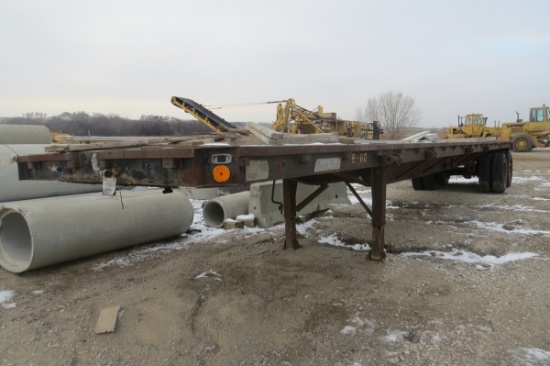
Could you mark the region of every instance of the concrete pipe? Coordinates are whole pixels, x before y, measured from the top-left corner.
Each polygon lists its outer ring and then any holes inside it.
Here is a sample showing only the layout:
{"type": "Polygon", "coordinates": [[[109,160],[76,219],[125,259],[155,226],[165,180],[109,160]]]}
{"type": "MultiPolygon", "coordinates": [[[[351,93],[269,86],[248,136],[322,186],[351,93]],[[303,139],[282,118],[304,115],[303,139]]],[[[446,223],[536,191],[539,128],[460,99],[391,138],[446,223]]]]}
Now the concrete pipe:
{"type": "Polygon", "coordinates": [[[189,199],[177,191],[170,194],[163,194],[161,190],[141,192],[123,191],[122,202],[120,196],[104,196],[99,193],[13,202],[0,204],[0,265],[8,271],[16,273],[114,250],[180,235],[188,230],[193,220],[193,208],[189,199]]]}
{"type": "Polygon", "coordinates": [[[46,126],[40,125],[18,125],[0,124],[0,144],[51,144],[50,130],[46,126]]]}
{"type": "Polygon", "coordinates": [[[65,195],[94,192],[101,192],[103,186],[88,184],[76,184],[64,182],[50,181],[19,181],[18,169],[16,162],[16,157],[22,155],[43,154],[46,145],[32,144],[30,145],[0,145],[0,203],[5,202],[65,195]]]}
{"type": "Polygon", "coordinates": [[[203,208],[203,217],[207,225],[211,227],[221,227],[226,219],[231,218],[235,218],[239,215],[248,214],[248,205],[250,193],[246,190],[245,192],[241,192],[218,197],[207,201],[203,208]]]}

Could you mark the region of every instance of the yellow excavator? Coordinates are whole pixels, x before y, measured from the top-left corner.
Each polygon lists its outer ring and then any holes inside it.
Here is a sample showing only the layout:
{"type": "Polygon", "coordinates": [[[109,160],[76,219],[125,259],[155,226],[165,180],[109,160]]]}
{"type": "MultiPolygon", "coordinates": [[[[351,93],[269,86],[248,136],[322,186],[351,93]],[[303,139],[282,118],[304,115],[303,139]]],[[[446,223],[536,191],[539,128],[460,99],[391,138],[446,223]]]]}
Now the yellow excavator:
{"type": "Polygon", "coordinates": [[[358,121],[351,121],[339,119],[336,113],[328,112],[324,112],[323,107],[319,105],[316,110],[308,110],[296,104],[295,99],[289,99],[278,102],[276,120],[271,127],[274,130],[279,132],[303,134],[322,133],[336,132],[340,136],[354,137],[366,139],[373,139],[373,123],[366,123],[358,121]]]}
{"type": "Polygon", "coordinates": [[[516,112],[517,116],[516,122],[506,122],[499,126],[490,127],[486,126],[487,118],[480,114],[471,114],[464,117],[459,116],[458,127],[447,127],[447,138],[485,138],[492,137],[502,141],[511,141],[513,144],[513,150],[517,152],[529,152],[535,147],[548,147],[550,144],[550,109],[545,104],[541,107],[534,107],[530,108],[529,121],[524,121],[519,118],[519,113],[516,112]]]}

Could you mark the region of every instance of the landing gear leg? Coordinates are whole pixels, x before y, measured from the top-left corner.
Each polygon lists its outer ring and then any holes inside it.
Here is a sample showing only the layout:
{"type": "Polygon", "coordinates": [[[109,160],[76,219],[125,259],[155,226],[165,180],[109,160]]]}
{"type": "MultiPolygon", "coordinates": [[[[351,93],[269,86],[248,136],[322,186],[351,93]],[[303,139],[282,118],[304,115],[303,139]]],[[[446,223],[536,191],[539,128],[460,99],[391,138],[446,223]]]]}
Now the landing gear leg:
{"type": "Polygon", "coordinates": [[[283,210],[285,221],[285,240],[283,250],[291,247],[294,249],[298,249],[301,247],[297,240],[296,231],[296,201],[297,181],[287,179],[283,179],[283,210]]]}
{"type": "Polygon", "coordinates": [[[384,234],[386,210],[386,183],[384,175],[384,167],[373,168],[372,179],[372,201],[373,199],[372,208],[372,236],[373,238],[372,249],[369,254],[369,258],[372,260],[376,260],[381,261],[385,259],[386,254],[384,249],[385,245],[384,234]]]}

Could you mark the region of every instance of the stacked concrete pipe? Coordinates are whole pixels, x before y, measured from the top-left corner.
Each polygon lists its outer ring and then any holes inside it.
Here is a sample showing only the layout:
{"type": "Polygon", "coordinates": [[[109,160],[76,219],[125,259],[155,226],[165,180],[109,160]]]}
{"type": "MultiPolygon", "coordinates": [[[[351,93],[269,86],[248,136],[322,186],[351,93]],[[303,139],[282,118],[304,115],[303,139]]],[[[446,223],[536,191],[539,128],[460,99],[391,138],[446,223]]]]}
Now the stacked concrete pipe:
{"type": "Polygon", "coordinates": [[[163,194],[161,190],[140,192],[124,191],[121,198],[117,196],[104,196],[99,193],[22,201],[0,204],[0,265],[8,271],[17,273],[105,252],[176,236],[180,235],[188,230],[193,220],[193,208],[189,199],[177,191],[170,194],[163,194]]]}
{"type": "Polygon", "coordinates": [[[214,198],[206,202],[203,208],[203,217],[207,225],[211,227],[221,227],[226,219],[233,218],[248,213],[248,205],[250,194],[248,191],[240,192],[214,198]]]}
{"type": "Polygon", "coordinates": [[[50,144],[51,142],[50,130],[46,126],[40,125],[18,125],[0,124],[0,144],[50,144]]]}
{"type": "Polygon", "coordinates": [[[16,160],[18,155],[24,155],[43,154],[47,145],[41,144],[8,145],[0,143],[0,203],[5,202],[48,197],[94,192],[101,192],[102,188],[101,185],[83,184],[77,184],[53,181],[19,181],[19,175],[16,160]]]}

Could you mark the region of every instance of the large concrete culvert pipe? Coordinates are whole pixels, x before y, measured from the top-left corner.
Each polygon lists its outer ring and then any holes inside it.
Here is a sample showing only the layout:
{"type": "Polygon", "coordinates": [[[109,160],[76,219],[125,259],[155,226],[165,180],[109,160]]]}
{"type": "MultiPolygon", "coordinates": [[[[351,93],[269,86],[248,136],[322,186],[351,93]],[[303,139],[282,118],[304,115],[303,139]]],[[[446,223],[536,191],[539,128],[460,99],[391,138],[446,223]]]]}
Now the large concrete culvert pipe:
{"type": "Polygon", "coordinates": [[[0,124],[0,144],[50,144],[51,142],[50,130],[46,126],[40,125],[20,125],[0,124]]]}
{"type": "Polygon", "coordinates": [[[248,213],[249,199],[250,195],[249,191],[239,192],[240,193],[231,194],[214,198],[206,202],[203,208],[203,217],[207,225],[211,227],[221,227],[226,219],[230,218],[234,218],[240,215],[248,213]]]}
{"type": "Polygon", "coordinates": [[[161,190],[141,192],[123,191],[122,202],[118,195],[114,197],[97,194],[90,194],[4,203],[0,205],[0,265],[6,270],[16,273],[114,250],[180,235],[189,229],[193,220],[193,208],[189,199],[177,191],[170,194],[163,194],[161,190]]]}
{"type": "Polygon", "coordinates": [[[24,200],[28,199],[67,195],[94,192],[101,192],[102,186],[98,184],[94,185],[90,184],[81,184],[53,181],[38,181],[33,180],[19,181],[18,167],[16,161],[17,156],[22,155],[44,154],[46,145],[35,144],[19,145],[10,145],[0,144],[0,203],[5,202],[24,200]]]}

